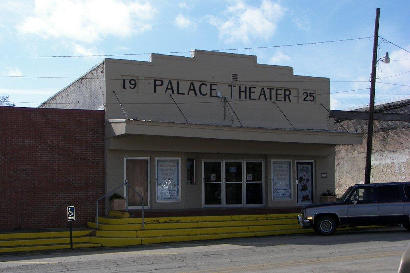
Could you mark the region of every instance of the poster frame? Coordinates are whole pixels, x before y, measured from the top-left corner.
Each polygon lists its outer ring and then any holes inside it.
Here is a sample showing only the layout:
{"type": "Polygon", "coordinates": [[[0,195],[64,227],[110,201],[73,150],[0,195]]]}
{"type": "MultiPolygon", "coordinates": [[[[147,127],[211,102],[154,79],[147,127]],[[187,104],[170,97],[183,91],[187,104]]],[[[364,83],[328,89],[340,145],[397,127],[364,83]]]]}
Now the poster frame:
{"type": "Polygon", "coordinates": [[[155,160],[155,190],[156,202],[159,203],[171,203],[180,202],[181,200],[181,158],[179,157],[156,157],[155,160]],[[158,197],[158,161],[162,161],[160,160],[177,160],[178,162],[177,174],[178,176],[178,195],[176,199],[170,200],[159,200],[158,197]]]}
{"type": "Polygon", "coordinates": [[[294,199],[294,183],[292,182],[294,178],[293,179],[294,175],[293,169],[294,167],[293,161],[290,159],[271,159],[270,162],[270,173],[271,195],[272,201],[278,202],[285,201],[290,201],[294,199]],[[290,189],[290,193],[291,195],[289,199],[275,199],[274,197],[274,193],[273,188],[274,190],[273,177],[273,170],[272,166],[273,162],[289,162],[290,164],[290,189]]]}

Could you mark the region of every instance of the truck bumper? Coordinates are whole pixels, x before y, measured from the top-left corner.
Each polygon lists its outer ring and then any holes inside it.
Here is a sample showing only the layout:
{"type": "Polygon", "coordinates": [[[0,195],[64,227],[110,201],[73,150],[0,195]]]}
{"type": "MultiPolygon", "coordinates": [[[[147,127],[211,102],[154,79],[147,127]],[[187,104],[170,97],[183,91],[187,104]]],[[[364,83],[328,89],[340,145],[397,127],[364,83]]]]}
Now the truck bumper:
{"type": "Polygon", "coordinates": [[[313,225],[311,221],[307,219],[303,218],[303,217],[300,213],[298,216],[298,221],[299,225],[303,228],[311,228],[313,225]]]}

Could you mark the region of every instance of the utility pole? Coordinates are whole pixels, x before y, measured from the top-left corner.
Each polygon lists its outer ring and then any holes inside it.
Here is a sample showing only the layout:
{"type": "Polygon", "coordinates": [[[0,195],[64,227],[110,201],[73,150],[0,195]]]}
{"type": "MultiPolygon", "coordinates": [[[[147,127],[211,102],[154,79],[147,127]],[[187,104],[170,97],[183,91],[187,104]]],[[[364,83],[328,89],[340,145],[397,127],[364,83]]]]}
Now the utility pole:
{"type": "Polygon", "coordinates": [[[379,26],[380,8],[377,8],[376,10],[375,29],[374,34],[373,57],[372,62],[371,85],[370,93],[369,114],[368,124],[367,139],[366,165],[365,172],[365,179],[364,184],[370,184],[371,168],[371,161],[373,133],[373,124],[375,93],[376,71],[377,59],[378,37],[379,26]]]}

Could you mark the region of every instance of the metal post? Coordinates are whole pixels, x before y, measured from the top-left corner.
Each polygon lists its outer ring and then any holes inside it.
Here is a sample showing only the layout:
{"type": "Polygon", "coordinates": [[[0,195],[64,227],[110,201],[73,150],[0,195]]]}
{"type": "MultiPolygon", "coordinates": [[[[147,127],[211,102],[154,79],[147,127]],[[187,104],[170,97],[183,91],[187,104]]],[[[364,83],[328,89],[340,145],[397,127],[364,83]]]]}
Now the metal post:
{"type": "Polygon", "coordinates": [[[96,204],[96,229],[98,229],[99,222],[98,217],[99,219],[99,203],[98,205],[99,199],[97,199],[96,204]]]}
{"type": "Polygon", "coordinates": [[[73,249],[73,244],[72,229],[72,221],[69,221],[70,235],[70,248],[73,249]]]}
{"type": "Polygon", "coordinates": [[[365,179],[364,184],[370,184],[371,170],[371,160],[372,148],[373,128],[374,110],[375,92],[376,72],[377,58],[378,38],[379,22],[380,12],[380,8],[377,8],[376,11],[375,28],[374,35],[373,56],[372,63],[371,86],[370,92],[369,115],[368,123],[367,140],[366,162],[365,175],[365,179]]]}
{"type": "Polygon", "coordinates": [[[144,200],[143,195],[141,195],[142,205],[142,215],[141,213],[142,219],[142,229],[146,228],[145,227],[144,218],[144,200]]]}

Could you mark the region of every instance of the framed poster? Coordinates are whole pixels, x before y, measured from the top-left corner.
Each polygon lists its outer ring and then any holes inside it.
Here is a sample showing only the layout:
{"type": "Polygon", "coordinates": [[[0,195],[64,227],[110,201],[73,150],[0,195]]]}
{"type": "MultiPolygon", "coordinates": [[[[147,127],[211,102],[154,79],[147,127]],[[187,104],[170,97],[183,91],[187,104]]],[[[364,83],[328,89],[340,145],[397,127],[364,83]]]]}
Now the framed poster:
{"type": "Polygon", "coordinates": [[[180,158],[156,158],[156,182],[157,202],[174,202],[180,200],[180,158]]]}
{"type": "Polygon", "coordinates": [[[291,160],[282,160],[280,161],[271,161],[272,185],[272,200],[288,200],[292,199],[291,175],[291,160]]]}
{"type": "Polygon", "coordinates": [[[297,200],[299,204],[311,204],[313,201],[313,161],[299,161],[297,162],[296,162],[298,190],[297,191],[297,200]]]}

